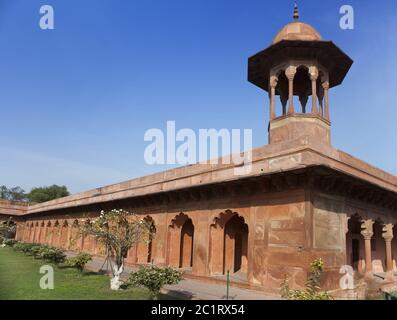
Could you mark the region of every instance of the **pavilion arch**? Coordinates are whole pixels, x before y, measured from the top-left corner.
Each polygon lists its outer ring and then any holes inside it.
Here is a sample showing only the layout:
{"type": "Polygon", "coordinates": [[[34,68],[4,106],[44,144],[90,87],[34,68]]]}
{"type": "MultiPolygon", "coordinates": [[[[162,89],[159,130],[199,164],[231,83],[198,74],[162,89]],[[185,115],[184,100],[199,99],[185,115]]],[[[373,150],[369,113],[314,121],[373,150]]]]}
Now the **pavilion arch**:
{"type": "MultiPolygon", "coordinates": [[[[274,67],[270,73],[269,88],[274,87],[274,96],[279,96],[281,105],[281,111],[279,107],[275,108],[275,114],[271,116],[272,119],[279,116],[283,116],[289,113],[289,81],[288,77],[293,74],[293,99],[298,98],[301,105],[301,114],[317,112],[308,108],[307,104],[310,96],[312,101],[312,106],[317,99],[319,103],[318,112],[321,116],[328,118],[328,115],[323,106],[325,101],[328,101],[328,97],[325,97],[325,92],[323,86],[324,83],[328,83],[329,79],[328,71],[320,64],[309,60],[290,60],[274,67]],[[313,96],[313,88],[312,76],[316,85],[315,90],[316,94],[313,96]]],[[[274,103],[278,105],[277,99],[273,100],[276,97],[272,96],[271,99],[274,103]]]]}
{"type": "Polygon", "coordinates": [[[136,249],[136,263],[141,264],[145,264],[150,263],[152,262],[155,255],[155,249],[156,227],[155,222],[151,216],[147,216],[144,218],[145,222],[149,225],[150,230],[149,234],[146,235],[146,238],[142,239],[141,240],[137,245],[135,249],[136,249]]]}
{"type": "Polygon", "coordinates": [[[169,225],[168,232],[168,264],[173,267],[178,268],[192,268],[194,261],[194,225],[192,220],[187,214],[181,213],[174,217],[169,225]]]}
{"type": "Polygon", "coordinates": [[[213,275],[220,275],[225,274],[228,270],[232,273],[238,273],[247,274],[248,268],[248,242],[249,228],[245,221],[244,217],[235,212],[227,210],[216,217],[210,227],[210,273],[213,275]]]}

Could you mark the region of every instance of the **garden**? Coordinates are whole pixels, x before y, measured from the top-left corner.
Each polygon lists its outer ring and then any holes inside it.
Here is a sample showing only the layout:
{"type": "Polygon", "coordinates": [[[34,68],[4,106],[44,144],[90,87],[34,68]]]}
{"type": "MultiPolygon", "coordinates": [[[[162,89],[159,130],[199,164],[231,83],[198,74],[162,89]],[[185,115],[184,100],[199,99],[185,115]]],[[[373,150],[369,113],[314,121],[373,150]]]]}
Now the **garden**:
{"type": "Polygon", "coordinates": [[[93,259],[90,254],[81,252],[74,256],[68,258],[64,249],[42,244],[19,242],[10,238],[14,227],[4,225],[0,231],[0,300],[111,300],[141,300],[172,299],[172,297],[160,293],[165,285],[177,284],[182,278],[182,273],[171,268],[160,268],[153,265],[143,266],[137,271],[131,273],[122,280],[122,273],[124,269],[124,259],[128,250],[139,242],[147,232],[150,232],[150,226],[145,225],[144,221],[124,210],[113,210],[107,213],[102,212],[99,219],[82,228],[81,235],[89,234],[95,236],[97,240],[103,243],[114,256],[114,270],[112,270],[112,278],[106,275],[87,270],[86,265],[93,259]],[[47,279],[52,274],[46,274],[49,270],[53,271],[52,286],[42,287],[43,278],[47,279]]]}

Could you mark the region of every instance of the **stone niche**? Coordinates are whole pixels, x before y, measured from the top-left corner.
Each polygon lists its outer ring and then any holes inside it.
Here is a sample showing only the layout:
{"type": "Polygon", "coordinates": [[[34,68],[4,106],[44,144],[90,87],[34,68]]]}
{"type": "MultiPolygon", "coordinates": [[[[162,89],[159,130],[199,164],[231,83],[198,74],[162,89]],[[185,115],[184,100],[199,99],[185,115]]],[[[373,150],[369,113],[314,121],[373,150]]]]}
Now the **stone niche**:
{"type": "Polygon", "coordinates": [[[319,115],[309,114],[292,114],[277,118],[271,121],[269,125],[269,144],[302,138],[311,137],[315,138],[318,142],[330,145],[331,141],[330,132],[330,122],[326,120],[319,115]]]}

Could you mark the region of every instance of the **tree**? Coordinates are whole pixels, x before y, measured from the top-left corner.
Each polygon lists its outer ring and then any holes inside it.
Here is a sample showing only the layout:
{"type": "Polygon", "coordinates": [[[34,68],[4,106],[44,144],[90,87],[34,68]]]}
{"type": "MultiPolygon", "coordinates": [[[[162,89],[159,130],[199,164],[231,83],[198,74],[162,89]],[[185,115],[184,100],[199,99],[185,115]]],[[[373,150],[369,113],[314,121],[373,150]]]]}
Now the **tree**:
{"type": "Polygon", "coordinates": [[[151,225],[146,221],[127,211],[115,209],[109,212],[102,211],[99,218],[83,225],[81,230],[82,236],[91,235],[95,237],[99,242],[106,246],[107,250],[111,252],[114,256],[115,262],[114,274],[111,283],[111,288],[114,290],[119,290],[121,283],[119,279],[124,269],[124,259],[131,248],[143,239],[147,238],[146,235],[150,234],[151,230],[151,225]]]}
{"type": "Polygon", "coordinates": [[[65,197],[71,195],[68,191],[66,186],[63,186],[54,185],[47,187],[43,187],[33,188],[27,196],[30,202],[40,203],[60,198],[65,197]]]}
{"type": "Polygon", "coordinates": [[[16,225],[10,218],[9,220],[0,224],[0,243],[5,240],[9,239],[13,239],[15,237],[16,229],[16,225]]]}
{"type": "Polygon", "coordinates": [[[5,185],[1,185],[3,186],[0,186],[0,199],[8,200],[9,195],[9,191],[7,187],[5,185]]]}
{"type": "Polygon", "coordinates": [[[5,185],[1,185],[3,186],[0,186],[0,199],[8,200],[13,201],[25,201],[27,200],[27,196],[24,190],[20,187],[19,186],[11,188],[7,188],[5,185]]]}

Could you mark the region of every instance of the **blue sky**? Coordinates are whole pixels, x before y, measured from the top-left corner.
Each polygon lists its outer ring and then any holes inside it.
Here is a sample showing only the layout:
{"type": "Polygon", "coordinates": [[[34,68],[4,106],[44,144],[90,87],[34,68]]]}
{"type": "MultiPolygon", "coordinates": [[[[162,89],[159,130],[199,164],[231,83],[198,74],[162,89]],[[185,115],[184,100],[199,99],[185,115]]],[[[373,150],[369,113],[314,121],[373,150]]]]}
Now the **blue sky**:
{"type": "MultiPolygon", "coordinates": [[[[145,131],[151,128],[165,128],[167,120],[175,120],[178,128],[253,129],[253,145],[257,147],[267,143],[268,102],[266,93],[247,82],[247,58],[268,46],[281,27],[292,20],[293,1],[239,0],[50,0],[0,0],[0,137],[0,184],[11,186],[19,185],[29,191],[31,187],[63,183],[74,193],[163,170],[168,167],[146,165],[143,156],[147,144],[143,139],[145,131]],[[39,28],[39,7],[45,4],[53,5],[55,12],[55,30],[44,31],[39,28]]],[[[397,174],[396,154],[397,126],[396,90],[397,4],[394,0],[370,1],[299,1],[301,20],[310,23],[328,40],[332,40],[356,61],[343,84],[332,90],[330,97],[333,145],[393,174],[397,174]],[[339,28],[339,8],[345,3],[355,8],[355,31],[344,31],[339,28]]]]}

